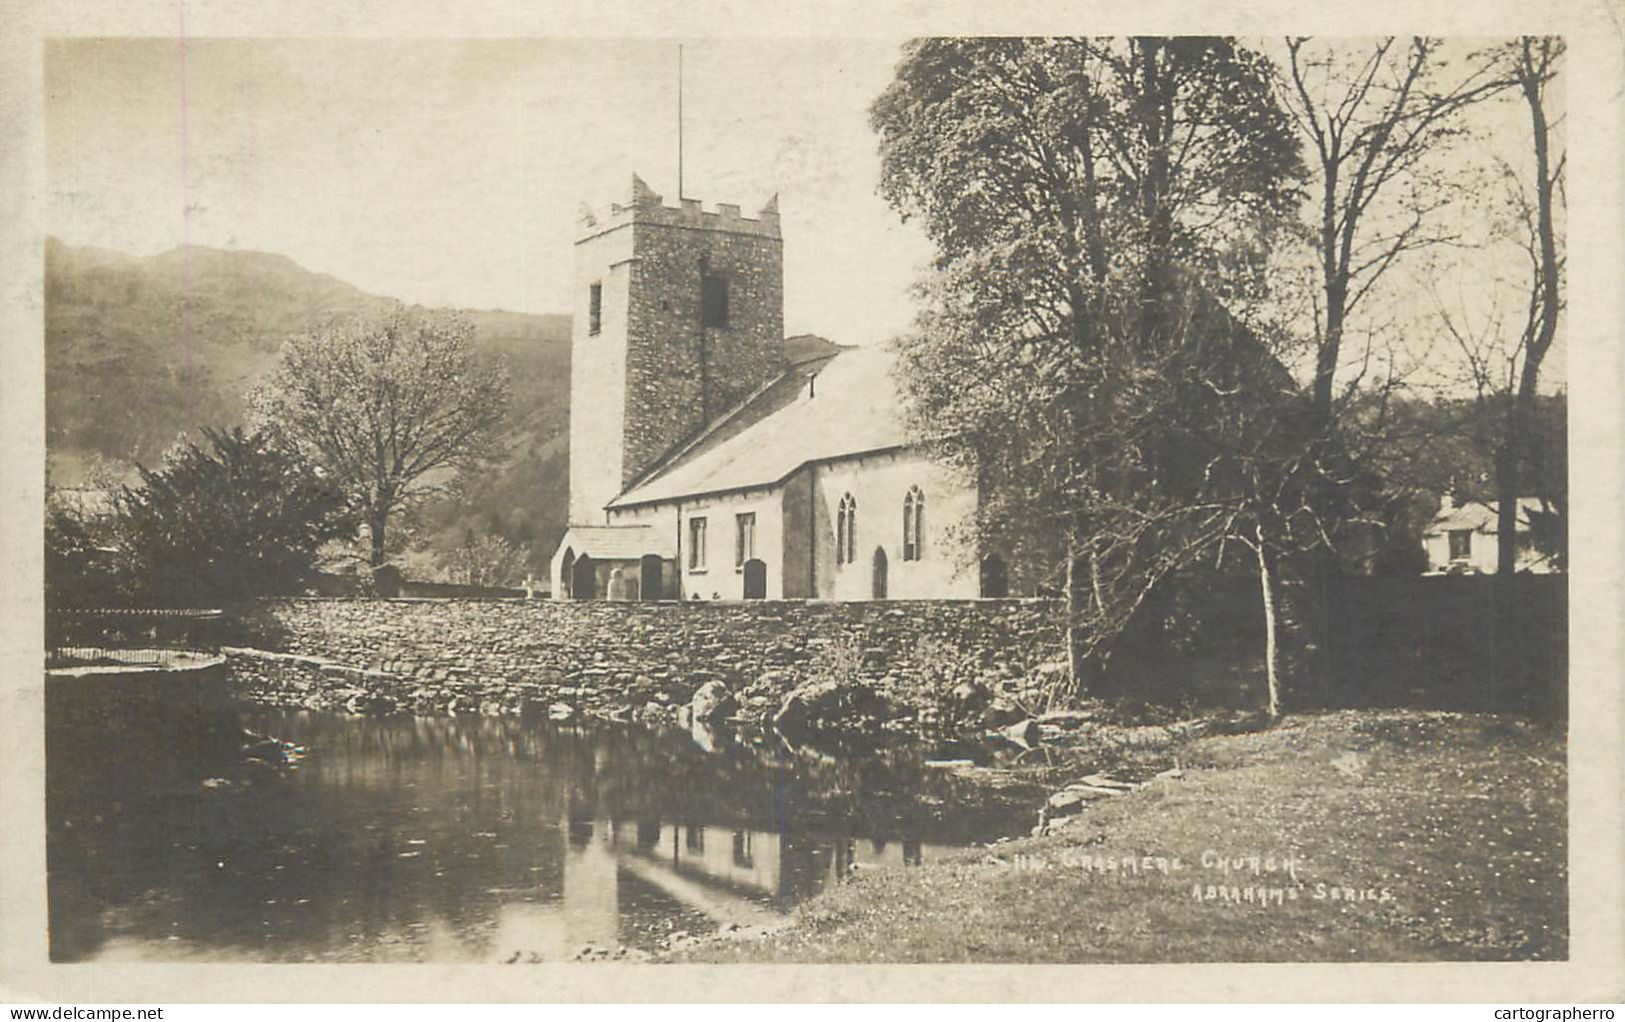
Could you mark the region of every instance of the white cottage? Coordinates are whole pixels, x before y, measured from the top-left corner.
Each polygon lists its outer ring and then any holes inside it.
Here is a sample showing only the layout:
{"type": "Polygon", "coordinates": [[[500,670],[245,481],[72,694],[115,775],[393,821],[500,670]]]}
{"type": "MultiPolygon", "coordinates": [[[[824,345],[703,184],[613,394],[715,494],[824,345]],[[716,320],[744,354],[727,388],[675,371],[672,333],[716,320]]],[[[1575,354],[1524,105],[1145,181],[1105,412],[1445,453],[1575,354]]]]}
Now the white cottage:
{"type": "MultiPolygon", "coordinates": [[[[1427,574],[1495,574],[1498,565],[1499,502],[1470,500],[1456,501],[1449,493],[1441,497],[1439,509],[1424,532],[1423,543],[1427,559],[1427,574]]],[[[1517,501],[1516,519],[1517,539],[1516,571],[1543,574],[1556,570],[1553,559],[1534,544],[1533,518],[1545,512],[1539,497],[1520,497],[1517,501]]]]}

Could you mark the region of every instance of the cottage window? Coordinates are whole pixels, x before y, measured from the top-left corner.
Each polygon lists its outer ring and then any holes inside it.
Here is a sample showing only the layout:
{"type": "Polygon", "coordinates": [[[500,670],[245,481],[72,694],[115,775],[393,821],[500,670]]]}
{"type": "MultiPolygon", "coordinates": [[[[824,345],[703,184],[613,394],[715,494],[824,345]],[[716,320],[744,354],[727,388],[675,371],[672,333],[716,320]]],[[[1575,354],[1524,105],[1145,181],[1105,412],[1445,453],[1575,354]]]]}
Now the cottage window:
{"type": "Polygon", "coordinates": [[[1448,531],[1449,553],[1451,561],[1464,561],[1470,559],[1472,530],[1468,529],[1459,529],[1448,531]]]}
{"type": "Polygon", "coordinates": [[[602,322],[602,284],[596,282],[590,285],[589,292],[588,331],[589,335],[596,335],[600,333],[602,322]]]}
{"type": "Polygon", "coordinates": [[[728,326],[728,282],[724,277],[706,275],[702,282],[702,322],[705,327],[721,328],[728,326]]]}
{"type": "Polygon", "coordinates": [[[755,536],[756,516],[754,512],[736,514],[736,567],[741,567],[749,560],[755,557],[755,536]]]}
{"type": "Polygon", "coordinates": [[[836,558],[837,564],[851,563],[854,559],[855,549],[855,498],[848,492],[842,497],[838,507],[836,547],[836,558]]]}
{"type": "Polygon", "coordinates": [[[923,516],[924,498],[923,493],[918,486],[913,486],[905,498],[903,512],[903,559],[908,562],[921,559],[923,548],[923,516]]]}
{"type": "Polygon", "coordinates": [[[706,565],[706,527],[707,521],[705,517],[691,517],[689,521],[689,545],[688,566],[690,570],[703,570],[706,565]]]}

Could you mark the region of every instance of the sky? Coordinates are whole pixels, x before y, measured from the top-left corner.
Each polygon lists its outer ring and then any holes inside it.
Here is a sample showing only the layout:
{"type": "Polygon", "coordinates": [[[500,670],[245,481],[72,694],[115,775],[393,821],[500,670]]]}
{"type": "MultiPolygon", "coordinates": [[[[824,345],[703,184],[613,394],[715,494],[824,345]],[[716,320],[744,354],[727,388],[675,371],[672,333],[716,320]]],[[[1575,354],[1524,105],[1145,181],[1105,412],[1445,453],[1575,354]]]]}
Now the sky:
{"type": "MultiPolygon", "coordinates": [[[[634,171],[674,205],[677,198],[677,50],[684,47],[684,192],[706,204],[735,203],[749,216],[777,193],[785,241],[785,331],[818,333],[842,343],[877,343],[907,329],[916,315],[909,291],[931,258],[931,246],[915,224],[905,224],[876,193],[880,160],[867,109],[892,78],[902,40],[765,38],[269,39],[52,39],[46,47],[47,227],[62,240],[148,256],[187,243],[275,252],[370,291],[415,303],[547,313],[569,310],[572,249],[582,209],[625,200],[634,171]]],[[[1464,238],[1453,270],[1415,259],[1392,277],[1390,296],[1407,338],[1442,379],[1454,378],[1452,353],[1429,347],[1440,293],[1449,296],[1462,320],[1488,321],[1487,283],[1506,253],[1468,254],[1482,239],[1464,238]]],[[[1482,132],[1471,148],[1448,156],[1481,168],[1497,157],[1526,162],[1527,116],[1515,102],[1473,108],[1482,132]]],[[[1279,39],[1261,43],[1271,57],[1285,59],[1279,39]]],[[[1563,378],[1555,364],[1547,386],[1563,378]]]]}
{"type": "Polygon", "coordinates": [[[326,40],[177,39],[53,39],[46,51],[47,230],[64,241],[148,256],[186,243],[276,252],[373,292],[416,303],[545,313],[569,310],[570,261],[581,207],[624,201],[634,171],[674,205],[677,197],[677,46],[684,48],[684,191],[705,203],[736,202],[748,216],[778,193],[785,239],[786,331],[819,333],[845,343],[874,343],[906,328],[914,316],[907,292],[932,251],[921,232],[901,220],[877,195],[878,156],[866,109],[889,81],[899,54],[899,40],[706,39],[326,40]]]}

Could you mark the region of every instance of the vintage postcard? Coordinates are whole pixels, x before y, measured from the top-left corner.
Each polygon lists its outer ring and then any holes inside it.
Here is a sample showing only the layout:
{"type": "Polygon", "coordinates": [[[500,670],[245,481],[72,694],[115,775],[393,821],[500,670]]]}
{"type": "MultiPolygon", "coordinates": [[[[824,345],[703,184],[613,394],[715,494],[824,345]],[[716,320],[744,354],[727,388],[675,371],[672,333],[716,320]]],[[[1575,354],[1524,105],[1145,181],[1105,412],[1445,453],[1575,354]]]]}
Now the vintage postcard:
{"type": "Polygon", "coordinates": [[[3,995],[25,1001],[748,999],[1616,1000],[1623,991],[1620,734],[1621,46],[1617,15],[1590,3],[1452,16],[1390,4],[1369,12],[1044,9],[897,15],[420,5],[285,17],[237,3],[22,10],[7,81],[8,449],[7,813],[3,995]]]}

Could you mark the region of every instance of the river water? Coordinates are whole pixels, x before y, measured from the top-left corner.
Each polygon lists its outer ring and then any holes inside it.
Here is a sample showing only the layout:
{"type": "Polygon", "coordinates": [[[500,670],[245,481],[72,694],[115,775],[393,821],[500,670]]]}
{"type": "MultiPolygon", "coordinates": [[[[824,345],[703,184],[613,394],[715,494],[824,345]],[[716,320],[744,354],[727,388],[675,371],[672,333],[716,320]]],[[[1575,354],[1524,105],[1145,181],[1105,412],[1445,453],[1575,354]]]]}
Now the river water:
{"type": "Polygon", "coordinates": [[[912,747],[851,756],[789,750],[771,738],[605,726],[577,727],[489,718],[368,717],[301,711],[247,710],[242,726],[303,747],[292,769],[246,768],[240,757],[132,735],[53,735],[48,751],[51,955],[53,960],[432,961],[566,961],[585,946],[657,949],[675,934],[770,922],[810,895],[863,869],[902,869],[1030,824],[1034,793],[1006,787],[997,793],[924,763],[933,751],[912,747]]]}

